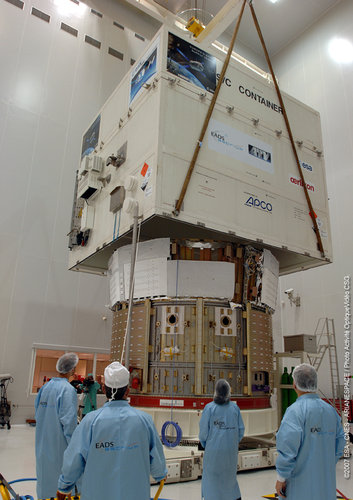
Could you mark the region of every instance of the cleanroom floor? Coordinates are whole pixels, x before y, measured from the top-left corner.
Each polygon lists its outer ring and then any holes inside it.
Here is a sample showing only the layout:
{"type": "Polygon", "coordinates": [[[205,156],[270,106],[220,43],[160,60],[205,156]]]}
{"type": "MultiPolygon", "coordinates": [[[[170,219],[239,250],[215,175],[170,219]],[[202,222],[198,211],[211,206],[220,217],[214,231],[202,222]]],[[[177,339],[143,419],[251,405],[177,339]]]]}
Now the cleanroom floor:
{"type": "MultiPolygon", "coordinates": [[[[34,448],[35,428],[27,425],[13,425],[10,430],[0,428],[0,472],[8,482],[17,479],[35,478],[35,467],[34,448]]],[[[273,494],[276,477],[275,468],[238,473],[238,480],[243,500],[261,500],[265,495],[273,494]]],[[[201,500],[201,480],[181,483],[166,484],[161,492],[160,500],[201,500]]],[[[348,498],[353,499],[353,477],[347,481],[343,476],[343,460],[337,464],[337,488],[348,498]]],[[[35,481],[17,483],[13,485],[15,491],[20,495],[31,495],[36,498],[35,481]]],[[[152,499],[157,490],[157,486],[151,486],[151,495],[152,499]]],[[[353,466],[351,458],[351,471],[353,466]]]]}

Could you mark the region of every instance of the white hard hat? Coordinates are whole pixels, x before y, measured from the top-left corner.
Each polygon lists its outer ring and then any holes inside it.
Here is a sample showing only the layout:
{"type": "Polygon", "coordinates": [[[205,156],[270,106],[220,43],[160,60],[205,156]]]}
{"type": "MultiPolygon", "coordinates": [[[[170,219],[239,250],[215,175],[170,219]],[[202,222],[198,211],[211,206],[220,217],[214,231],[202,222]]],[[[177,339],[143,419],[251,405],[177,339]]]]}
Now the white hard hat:
{"type": "Polygon", "coordinates": [[[129,385],[130,374],[128,370],[120,363],[115,361],[106,367],[104,371],[105,385],[109,387],[114,389],[118,389],[129,385]]]}

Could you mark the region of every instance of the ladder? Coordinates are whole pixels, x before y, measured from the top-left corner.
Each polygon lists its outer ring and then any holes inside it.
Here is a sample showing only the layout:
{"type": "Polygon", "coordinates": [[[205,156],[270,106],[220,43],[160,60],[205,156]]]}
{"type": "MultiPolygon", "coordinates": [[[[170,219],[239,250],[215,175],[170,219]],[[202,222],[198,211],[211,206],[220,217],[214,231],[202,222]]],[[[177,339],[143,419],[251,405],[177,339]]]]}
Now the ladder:
{"type": "Polygon", "coordinates": [[[320,318],[317,323],[315,333],[317,340],[317,344],[318,350],[316,355],[312,357],[308,356],[310,364],[318,371],[327,351],[328,353],[332,392],[332,401],[320,390],[319,391],[336,410],[336,401],[338,398],[339,404],[339,412],[342,417],[342,405],[341,394],[337,394],[340,389],[340,383],[337,354],[335,328],[334,327],[334,320],[330,318],[320,318]]]}

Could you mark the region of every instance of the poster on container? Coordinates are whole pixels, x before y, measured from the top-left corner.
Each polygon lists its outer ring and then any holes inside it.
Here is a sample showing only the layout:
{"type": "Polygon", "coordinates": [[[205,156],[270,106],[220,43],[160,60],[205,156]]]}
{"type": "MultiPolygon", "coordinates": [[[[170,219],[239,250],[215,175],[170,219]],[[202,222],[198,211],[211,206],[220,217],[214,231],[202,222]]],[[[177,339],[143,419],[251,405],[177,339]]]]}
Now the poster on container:
{"type": "Polygon", "coordinates": [[[274,174],[273,154],[271,145],[245,133],[211,118],[208,130],[208,148],[224,155],[271,174],[274,174]]]}
{"type": "Polygon", "coordinates": [[[216,77],[216,58],[197,47],[169,32],[168,40],[167,70],[171,73],[207,91],[214,92],[217,84],[216,77]]]}
{"type": "Polygon", "coordinates": [[[149,49],[143,57],[138,62],[135,68],[132,70],[130,84],[130,104],[136,96],[141,92],[144,86],[151,78],[155,74],[157,70],[157,62],[160,39],[159,36],[153,45],[149,49]]]}
{"type": "Polygon", "coordinates": [[[86,156],[93,152],[96,147],[97,147],[98,143],[100,127],[101,115],[98,116],[86,132],[83,137],[82,144],[81,156],[81,160],[86,156]]]}

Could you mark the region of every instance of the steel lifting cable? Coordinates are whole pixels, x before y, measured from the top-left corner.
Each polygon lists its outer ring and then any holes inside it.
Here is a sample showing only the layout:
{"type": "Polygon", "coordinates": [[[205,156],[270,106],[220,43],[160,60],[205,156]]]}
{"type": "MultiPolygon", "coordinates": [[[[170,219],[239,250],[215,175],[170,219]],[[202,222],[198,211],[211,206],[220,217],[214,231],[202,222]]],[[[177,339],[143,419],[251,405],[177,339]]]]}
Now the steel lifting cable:
{"type": "Polygon", "coordinates": [[[243,0],[242,6],[228,51],[220,76],[209,107],[207,113],[199,138],[197,142],[191,162],[186,176],[178,199],[176,203],[173,215],[178,216],[190,181],[202,144],[208,125],[216,103],[218,96],[226,71],[228,67],[231,56],[243,14],[245,6],[247,0],[243,0]]]}
{"type": "Polygon", "coordinates": [[[282,110],[293,152],[304,190],[305,195],[309,209],[309,214],[313,222],[314,227],[314,231],[316,235],[319,250],[322,256],[325,257],[322,241],[316,219],[316,215],[313,208],[307,188],[297,152],[287,114],[281,92],[278,85],[273,69],[272,65],[262,34],[252,3],[252,0],[250,0],[249,5],[252,15],[264,52],[268,66],[270,70],[277,94],[282,110]]]}

